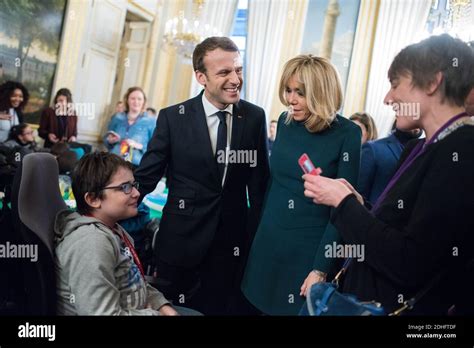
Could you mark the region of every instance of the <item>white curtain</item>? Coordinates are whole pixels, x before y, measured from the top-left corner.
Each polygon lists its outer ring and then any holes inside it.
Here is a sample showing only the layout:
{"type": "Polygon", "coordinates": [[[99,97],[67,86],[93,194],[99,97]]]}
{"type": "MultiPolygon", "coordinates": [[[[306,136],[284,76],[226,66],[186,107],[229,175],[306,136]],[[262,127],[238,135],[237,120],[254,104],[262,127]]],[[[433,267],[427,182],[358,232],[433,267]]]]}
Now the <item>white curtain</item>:
{"type": "Polygon", "coordinates": [[[288,15],[286,21],[284,24],[285,29],[282,39],[283,44],[280,51],[280,60],[274,63],[277,64],[277,73],[275,82],[273,87],[271,107],[270,111],[266,113],[267,115],[267,121],[273,120],[277,120],[280,113],[285,110],[285,106],[279,100],[278,86],[284,64],[290,59],[301,53],[301,51],[308,9],[309,0],[289,0],[288,15]]]}
{"type": "Polygon", "coordinates": [[[246,67],[247,71],[245,83],[246,85],[246,100],[262,107],[265,111],[268,119],[271,108],[275,85],[278,81],[280,72],[278,70],[279,66],[284,33],[286,27],[283,23],[287,22],[289,0],[283,0],[276,1],[272,0],[249,0],[248,15],[248,27],[246,67]]]}
{"type": "MultiPolygon", "coordinates": [[[[201,16],[202,21],[221,32],[222,36],[230,36],[235,16],[237,10],[238,0],[207,0],[204,5],[201,16]]],[[[200,93],[202,86],[197,82],[193,72],[190,93],[190,97],[193,97],[200,93]]]]}
{"type": "Polygon", "coordinates": [[[421,35],[425,26],[432,2],[431,0],[382,0],[380,6],[371,66],[368,84],[368,89],[365,110],[373,116],[378,130],[379,137],[383,137],[387,135],[390,129],[394,119],[394,113],[391,107],[383,105],[383,100],[390,87],[387,75],[388,70],[393,59],[398,52],[407,45],[417,42],[421,35]]]}

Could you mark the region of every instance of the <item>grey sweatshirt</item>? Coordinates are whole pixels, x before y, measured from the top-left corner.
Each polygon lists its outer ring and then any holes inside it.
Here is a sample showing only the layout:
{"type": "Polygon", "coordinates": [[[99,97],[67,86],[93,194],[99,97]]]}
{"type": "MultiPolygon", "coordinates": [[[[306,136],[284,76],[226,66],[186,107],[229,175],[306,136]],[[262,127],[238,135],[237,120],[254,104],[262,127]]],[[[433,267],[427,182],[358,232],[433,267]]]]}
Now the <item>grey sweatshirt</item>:
{"type": "MultiPolygon", "coordinates": [[[[157,310],[162,306],[169,303],[160,292],[145,282],[126,245],[111,229],[93,217],[83,216],[75,212],[65,210],[59,213],[56,218],[55,225],[55,260],[56,264],[58,305],[57,311],[59,315],[161,315],[157,310]]],[[[133,243],[132,238],[119,226],[122,233],[133,243]]]]}

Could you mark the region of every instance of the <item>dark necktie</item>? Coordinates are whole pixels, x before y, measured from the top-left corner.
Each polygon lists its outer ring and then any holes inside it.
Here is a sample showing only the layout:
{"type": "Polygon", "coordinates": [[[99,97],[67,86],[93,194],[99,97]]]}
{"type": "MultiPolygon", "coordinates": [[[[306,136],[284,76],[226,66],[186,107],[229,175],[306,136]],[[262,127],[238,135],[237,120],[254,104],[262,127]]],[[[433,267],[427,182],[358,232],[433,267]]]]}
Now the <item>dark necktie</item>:
{"type": "Polygon", "coordinates": [[[226,158],[225,154],[227,143],[227,129],[226,116],[227,112],[223,111],[217,112],[217,116],[220,120],[218,128],[217,136],[216,149],[216,155],[217,163],[219,174],[219,178],[221,182],[224,175],[225,165],[225,158],[226,158]]]}

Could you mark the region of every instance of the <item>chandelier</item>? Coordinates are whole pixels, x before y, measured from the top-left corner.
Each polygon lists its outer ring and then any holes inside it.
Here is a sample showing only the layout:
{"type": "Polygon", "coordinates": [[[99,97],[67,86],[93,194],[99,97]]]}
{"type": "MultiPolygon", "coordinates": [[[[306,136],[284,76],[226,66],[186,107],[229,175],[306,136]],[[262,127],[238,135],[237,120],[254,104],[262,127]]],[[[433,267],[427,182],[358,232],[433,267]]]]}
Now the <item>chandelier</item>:
{"type": "Polygon", "coordinates": [[[430,34],[439,35],[443,33],[447,33],[462,40],[467,42],[474,39],[474,24],[472,20],[472,0],[445,0],[441,7],[440,1],[434,1],[426,26],[427,31],[423,34],[423,38],[429,36],[430,34]],[[445,7],[445,11],[443,11],[443,7],[445,7]]]}
{"type": "Polygon", "coordinates": [[[165,47],[176,52],[185,62],[190,63],[192,58],[192,54],[196,45],[203,41],[206,37],[213,36],[220,36],[223,34],[218,30],[200,20],[201,15],[204,4],[204,0],[193,0],[193,13],[192,18],[187,19],[184,15],[184,11],[180,11],[178,16],[171,19],[166,22],[164,36],[163,35],[164,47],[165,47]]]}

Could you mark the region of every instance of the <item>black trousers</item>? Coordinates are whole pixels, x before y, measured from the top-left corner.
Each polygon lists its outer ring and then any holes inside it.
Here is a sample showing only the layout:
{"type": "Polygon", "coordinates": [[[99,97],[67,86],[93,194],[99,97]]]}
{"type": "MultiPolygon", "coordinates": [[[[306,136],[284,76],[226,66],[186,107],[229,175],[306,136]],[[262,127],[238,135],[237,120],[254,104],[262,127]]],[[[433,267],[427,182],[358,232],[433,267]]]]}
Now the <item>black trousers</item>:
{"type": "Polygon", "coordinates": [[[223,230],[219,229],[201,264],[192,269],[186,269],[167,264],[158,258],[156,262],[157,280],[156,286],[173,304],[192,308],[206,315],[236,315],[255,314],[247,308],[248,303],[241,294],[240,288],[244,259],[247,254],[228,241],[230,239],[223,230]]]}

